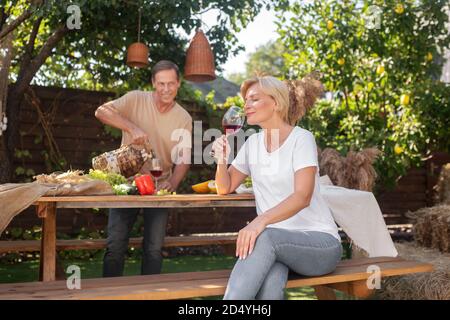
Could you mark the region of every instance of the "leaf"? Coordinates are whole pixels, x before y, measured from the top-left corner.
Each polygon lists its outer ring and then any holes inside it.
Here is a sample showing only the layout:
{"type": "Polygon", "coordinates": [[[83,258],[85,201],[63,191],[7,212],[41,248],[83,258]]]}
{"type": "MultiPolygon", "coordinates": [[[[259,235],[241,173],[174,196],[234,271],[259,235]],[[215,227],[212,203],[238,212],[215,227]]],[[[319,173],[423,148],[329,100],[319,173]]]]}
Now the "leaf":
{"type": "Polygon", "coordinates": [[[23,167],[17,167],[15,170],[16,177],[17,176],[19,176],[25,174],[26,171],[25,170],[23,167]]]}

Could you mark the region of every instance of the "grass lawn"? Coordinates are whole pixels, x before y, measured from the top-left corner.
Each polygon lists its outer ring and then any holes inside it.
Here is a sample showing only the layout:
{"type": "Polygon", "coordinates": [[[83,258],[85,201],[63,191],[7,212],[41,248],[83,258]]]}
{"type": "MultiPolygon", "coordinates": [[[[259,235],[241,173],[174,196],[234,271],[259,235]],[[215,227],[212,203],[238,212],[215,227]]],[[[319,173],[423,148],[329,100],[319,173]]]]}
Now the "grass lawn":
{"type": "MultiPolygon", "coordinates": [[[[218,256],[183,256],[172,258],[165,258],[163,261],[163,273],[198,271],[203,271],[232,268],[235,262],[235,258],[230,256],[216,255],[218,256]]],[[[29,261],[13,264],[4,264],[0,265],[0,283],[28,282],[33,281],[38,281],[39,261],[29,261]]],[[[102,276],[102,255],[100,254],[93,259],[89,260],[61,260],[65,271],[69,265],[78,265],[81,270],[81,274],[82,278],[98,278],[102,276]]],[[[303,287],[305,288],[287,289],[287,296],[289,300],[315,300],[314,290],[310,287],[303,287]]],[[[126,260],[124,275],[140,275],[141,260],[130,258],[126,260]]],[[[206,299],[220,299],[221,297],[210,297],[206,299]]]]}

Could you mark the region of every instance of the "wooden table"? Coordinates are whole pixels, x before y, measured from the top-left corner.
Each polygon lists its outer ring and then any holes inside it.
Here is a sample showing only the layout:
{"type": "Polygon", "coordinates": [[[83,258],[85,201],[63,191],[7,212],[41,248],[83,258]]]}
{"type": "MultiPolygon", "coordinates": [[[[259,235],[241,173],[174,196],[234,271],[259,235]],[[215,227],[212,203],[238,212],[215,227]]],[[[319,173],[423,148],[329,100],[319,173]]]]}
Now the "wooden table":
{"type": "Polygon", "coordinates": [[[201,208],[224,207],[255,207],[254,194],[232,194],[223,196],[211,194],[204,195],[196,194],[189,194],[187,195],[145,196],[78,196],[56,197],[41,197],[33,204],[37,206],[37,213],[39,217],[43,219],[40,261],[40,277],[42,281],[54,281],[56,268],[56,213],[58,208],[201,208]]]}

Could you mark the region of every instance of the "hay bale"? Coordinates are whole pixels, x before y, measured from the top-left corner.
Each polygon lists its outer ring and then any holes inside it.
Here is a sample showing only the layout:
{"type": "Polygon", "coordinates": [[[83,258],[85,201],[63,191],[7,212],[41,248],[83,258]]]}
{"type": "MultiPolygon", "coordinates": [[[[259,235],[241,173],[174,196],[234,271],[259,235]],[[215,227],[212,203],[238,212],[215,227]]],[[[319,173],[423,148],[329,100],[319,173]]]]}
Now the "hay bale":
{"type": "Polygon", "coordinates": [[[446,212],[441,213],[443,214],[439,216],[438,216],[436,220],[435,226],[436,232],[436,237],[438,240],[435,246],[432,247],[437,248],[442,252],[450,252],[449,248],[450,236],[450,210],[446,212]]]}
{"type": "Polygon", "coordinates": [[[450,163],[448,163],[442,167],[438,180],[438,181],[434,189],[436,191],[435,198],[436,203],[450,205],[450,163]]]}
{"type": "Polygon", "coordinates": [[[434,272],[412,274],[403,276],[391,277],[383,279],[381,289],[376,292],[374,297],[379,299],[394,300],[450,300],[450,255],[441,253],[437,250],[420,247],[413,243],[395,243],[396,247],[401,257],[408,260],[413,260],[433,264],[434,268],[434,272]]]}
{"type": "Polygon", "coordinates": [[[450,205],[440,205],[438,206],[422,208],[413,213],[408,213],[408,217],[416,221],[413,226],[413,230],[414,238],[417,244],[426,247],[431,247],[442,251],[443,252],[450,252],[450,205]]]}

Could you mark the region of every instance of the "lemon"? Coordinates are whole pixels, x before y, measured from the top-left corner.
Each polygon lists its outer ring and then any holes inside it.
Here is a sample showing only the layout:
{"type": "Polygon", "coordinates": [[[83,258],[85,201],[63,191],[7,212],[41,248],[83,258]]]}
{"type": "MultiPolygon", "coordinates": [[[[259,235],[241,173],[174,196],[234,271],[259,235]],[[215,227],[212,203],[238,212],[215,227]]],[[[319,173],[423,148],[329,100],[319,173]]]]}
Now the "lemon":
{"type": "Polygon", "coordinates": [[[367,89],[369,92],[373,89],[374,85],[374,83],[373,82],[369,82],[367,85],[367,89]]]}
{"type": "Polygon", "coordinates": [[[395,145],[394,150],[395,154],[398,155],[402,153],[403,152],[403,148],[401,146],[397,145],[395,145]]]}
{"type": "Polygon", "coordinates": [[[343,58],[339,58],[341,59],[338,59],[337,63],[340,65],[344,65],[345,63],[345,59],[343,58]]]}
{"type": "Polygon", "coordinates": [[[401,105],[408,105],[410,101],[410,96],[407,94],[403,94],[402,96],[401,94],[400,101],[401,105]]]}
{"type": "Polygon", "coordinates": [[[193,191],[197,193],[209,193],[210,191],[210,189],[208,185],[213,180],[209,180],[192,186],[193,191]]]}
{"type": "Polygon", "coordinates": [[[376,73],[379,75],[383,74],[385,71],[385,69],[383,65],[379,65],[376,70],[376,73]]]}
{"type": "Polygon", "coordinates": [[[428,52],[426,58],[427,61],[432,61],[433,59],[433,54],[430,52],[428,52]]]}
{"type": "Polygon", "coordinates": [[[327,23],[327,28],[328,30],[332,30],[334,26],[334,22],[332,20],[328,20],[327,23]]]}
{"type": "Polygon", "coordinates": [[[401,4],[397,4],[395,8],[395,12],[398,14],[402,14],[404,11],[404,6],[401,4]]]}
{"type": "Polygon", "coordinates": [[[211,180],[208,184],[208,187],[211,193],[213,193],[217,194],[217,189],[216,185],[215,180],[211,180]]]}

